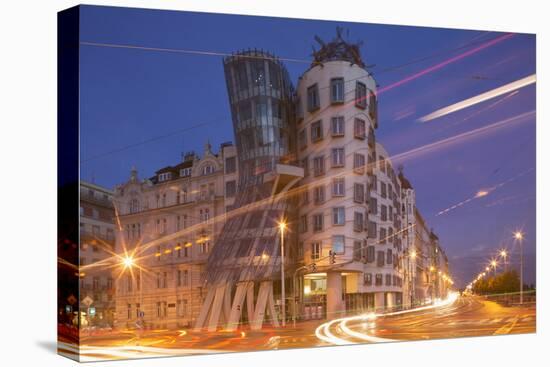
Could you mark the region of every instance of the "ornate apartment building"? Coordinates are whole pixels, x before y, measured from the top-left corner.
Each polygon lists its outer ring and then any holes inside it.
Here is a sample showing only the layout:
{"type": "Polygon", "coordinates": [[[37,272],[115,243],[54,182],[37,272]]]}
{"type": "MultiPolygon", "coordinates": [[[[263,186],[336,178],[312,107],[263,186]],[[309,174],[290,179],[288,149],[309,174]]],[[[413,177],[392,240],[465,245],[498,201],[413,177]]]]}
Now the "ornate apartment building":
{"type": "Polygon", "coordinates": [[[235,147],[230,144],[222,144],[218,153],[212,152],[210,144],[206,144],[202,157],[192,153],[186,154],[180,163],[160,169],[149,179],[139,180],[137,171],[133,168],[129,181],[117,187],[115,193],[116,223],[118,227],[116,245],[116,252],[122,257],[121,266],[113,272],[117,279],[116,326],[135,328],[137,321],[142,319],[146,327],[186,327],[194,323],[207,292],[203,287],[205,264],[223,224],[227,206],[231,205],[237,190],[236,184],[237,170],[235,147]],[[125,266],[125,258],[131,259],[125,266]]]}
{"type": "Polygon", "coordinates": [[[114,215],[113,198],[113,192],[107,189],[92,183],[80,181],[80,250],[79,254],[80,266],[80,310],[86,314],[82,321],[85,326],[95,326],[104,327],[113,325],[115,305],[114,296],[115,289],[111,272],[103,263],[111,258],[115,247],[115,228],[113,222],[114,215]]]}

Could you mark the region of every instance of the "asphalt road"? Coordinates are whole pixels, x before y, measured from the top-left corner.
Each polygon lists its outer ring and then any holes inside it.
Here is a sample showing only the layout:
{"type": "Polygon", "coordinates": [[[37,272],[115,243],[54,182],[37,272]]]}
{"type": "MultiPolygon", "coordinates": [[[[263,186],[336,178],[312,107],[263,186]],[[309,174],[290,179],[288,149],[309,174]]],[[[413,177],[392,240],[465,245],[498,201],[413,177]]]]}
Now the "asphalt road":
{"type": "MultiPolygon", "coordinates": [[[[505,307],[497,303],[477,297],[460,297],[452,302],[421,310],[385,316],[370,314],[334,320],[328,322],[314,321],[299,323],[295,329],[289,324],[285,330],[266,328],[256,333],[248,330],[228,332],[198,332],[182,330],[155,330],[138,333],[131,331],[85,337],[81,339],[80,355],[82,361],[204,354],[256,350],[285,349],[362,343],[415,340],[524,333],[536,332],[536,313],[534,304],[511,307],[505,307]]],[[[73,356],[78,352],[76,347],[68,343],[59,343],[59,350],[66,355],[73,356]]]]}

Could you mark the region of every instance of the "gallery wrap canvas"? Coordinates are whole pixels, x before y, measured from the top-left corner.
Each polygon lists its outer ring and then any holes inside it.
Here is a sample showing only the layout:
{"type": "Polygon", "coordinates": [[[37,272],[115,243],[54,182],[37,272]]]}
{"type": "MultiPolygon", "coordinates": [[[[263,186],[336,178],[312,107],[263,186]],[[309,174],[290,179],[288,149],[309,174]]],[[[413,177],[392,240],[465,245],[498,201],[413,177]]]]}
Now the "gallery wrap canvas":
{"type": "Polygon", "coordinates": [[[82,5],[58,12],[58,353],[78,361],[91,361],[317,347],[527,333],[536,332],[535,222],[536,38],[534,34],[297,19],[82,5]]]}

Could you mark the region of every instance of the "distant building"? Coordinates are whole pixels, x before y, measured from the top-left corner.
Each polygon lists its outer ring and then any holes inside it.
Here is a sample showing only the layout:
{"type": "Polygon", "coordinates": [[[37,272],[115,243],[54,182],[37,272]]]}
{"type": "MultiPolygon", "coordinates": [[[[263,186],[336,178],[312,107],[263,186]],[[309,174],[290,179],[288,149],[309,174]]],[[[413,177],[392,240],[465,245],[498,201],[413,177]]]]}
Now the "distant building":
{"type": "Polygon", "coordinates": [[[80,300],[80,309],[87,314],[83,323],[92,326],[113,326],[115,305],[114,296],[114,284],[110,268],[108,264],[115,250],[115,228],[113,222],[114,212],[112,191],[92,183],[81,181],[80,186],[80,300]]]}

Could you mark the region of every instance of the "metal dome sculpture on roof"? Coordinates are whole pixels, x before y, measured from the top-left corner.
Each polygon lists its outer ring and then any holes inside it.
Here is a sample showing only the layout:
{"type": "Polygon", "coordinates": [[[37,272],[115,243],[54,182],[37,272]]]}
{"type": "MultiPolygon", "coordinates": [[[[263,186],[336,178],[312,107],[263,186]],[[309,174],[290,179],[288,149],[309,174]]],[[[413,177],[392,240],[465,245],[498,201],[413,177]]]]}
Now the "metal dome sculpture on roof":
{"type": "Polygon", "coordinates": [[[315,40],[322,46],[317,51],[313,46],[313,51],[312,56],[314,57],[311,67],[324,64],[324,62],[341,60],[348,61],[353,64],[356,64],[364,68],[365,64],[361,58],[360,51],[360,47],[362,44],[362,40],[354,44],[347,41],[342,37],[342,27],[336,27],[336,36],[330,43],[325,43],[319,36],[315,36],[315,40]]]}

